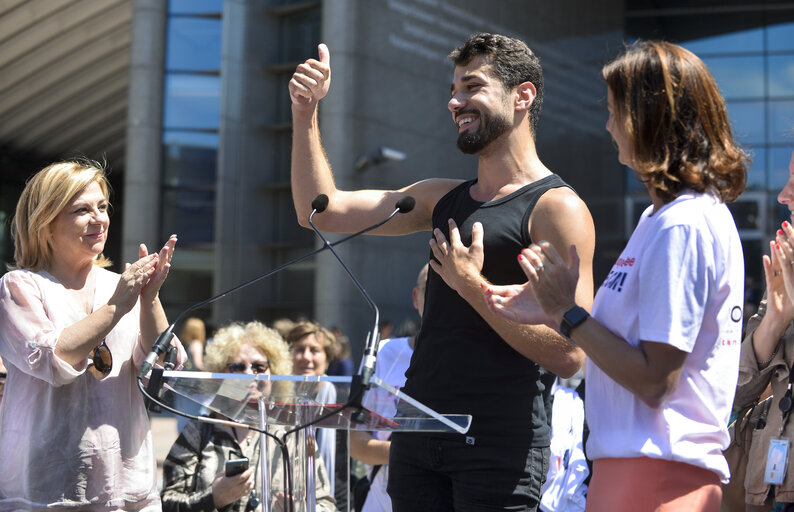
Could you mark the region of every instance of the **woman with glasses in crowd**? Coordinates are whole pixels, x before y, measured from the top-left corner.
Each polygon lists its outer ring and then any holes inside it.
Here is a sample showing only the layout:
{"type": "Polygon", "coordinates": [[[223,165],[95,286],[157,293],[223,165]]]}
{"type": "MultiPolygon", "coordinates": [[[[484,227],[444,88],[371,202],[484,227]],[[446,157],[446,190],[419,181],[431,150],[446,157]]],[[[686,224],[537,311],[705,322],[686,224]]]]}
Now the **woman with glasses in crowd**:
{"type": "MultiPolygon", "coordinates": [[[[164,464],[163,511],[210,511],[215,509],[240,512],[257,508],[254,499],[261,499],[259,467],[259,433],[246,428],[199,422],[198,420],[189,421],[172,447],[164,464]],[[248,458],[248,469],[236,475],[225,475],[225,462],[229,460],[248,458]]],[[[288,375],[292,372],[292,362],[287,344],[276,331],[254,321],[246,324],[232,324],[218,330],[212,342],[206,349],[205,369],[215,373],[271,374],[288,375]]],[[[282,510],[284,486],[281,451],[277,449],[274,439],[267,444],[272,510],[282,510]]],[[[315,466],[316,505],[318,511],[331,512],[335,510],[335,503],[330,493],[329,479],[321,459],[317,459],[315,466]]],[[[272,387],[284,382],[259,381],[258,393],[269,395],[272,387]]],[[[287,436],[288,452],[293,453],[295,448],[295,435],[287,436]]],[[[277,396],[279,389],[272,389],[277,396]]]]}
{"type": "MultiPolygon", "coordinates": [[[[70,161],[51,164],[29,179],[19,200],[12,227],[15,250],[15,268],[0,278],[0,352],[8,372],[0,414],[0,510],[56,510],[88,508],[95,511],[129,509],[160,510],[151,432],[143,398],[136,384],[137,372],[159,333],[169,325],[157,294],[168,272],[177,237],[173,234],[158,253],[148,254],[145,245],[139,247],[139,258],[120,275],[105,269],[111,263],[102,256],[109,229],[109,188],[103,168],[95,162],[70,161]]],[[[179,365],[187,358],[183,350],[177,347],[179,365]]]]}

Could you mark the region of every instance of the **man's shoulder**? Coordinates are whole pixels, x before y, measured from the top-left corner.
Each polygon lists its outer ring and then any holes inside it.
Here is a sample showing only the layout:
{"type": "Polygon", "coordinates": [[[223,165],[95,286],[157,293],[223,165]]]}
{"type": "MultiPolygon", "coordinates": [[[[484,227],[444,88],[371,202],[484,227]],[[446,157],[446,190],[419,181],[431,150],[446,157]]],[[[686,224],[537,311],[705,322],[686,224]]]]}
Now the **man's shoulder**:
{"type": "Polygon", "coordinates": [[[539,200],[537,204],[545,203],[547,207],[558,207],[562,208],[573,207],[586,207],[585,203],[577,193],[564,181],[560,180],[561,186],[556,186],[545,191],[539,200]]]}
{"type": "Polygon", "coordinates": [[[548,190],[540,197],[532,212],[529,221],[530,238],[534,241],[544,240],[577,244],[594,242],[595,230],[592,216],[586,204],[573,190],[567,187],[556,187],[548,190]]]}
{"type": "Polygon", "coordinates": [[[571,222],[578,218],[591,218],[588,207],[578,194],[572,189],[566,186],[548,189],[538,200],[533,212],[533,216],[536,220],[540,220],[544,219],[552,222],[558,219],[565,219],[570,218],[571,222]]]}
{"type": "Polygon", "coordinates": [[[428,206],[432,207],[445,196],[457,188],[462,187],[474,181],[475,180],[469,180],[442,178],[430,178],[418,182],[411,186],[417,196],[416,200],[424,200],[428,206]]]}

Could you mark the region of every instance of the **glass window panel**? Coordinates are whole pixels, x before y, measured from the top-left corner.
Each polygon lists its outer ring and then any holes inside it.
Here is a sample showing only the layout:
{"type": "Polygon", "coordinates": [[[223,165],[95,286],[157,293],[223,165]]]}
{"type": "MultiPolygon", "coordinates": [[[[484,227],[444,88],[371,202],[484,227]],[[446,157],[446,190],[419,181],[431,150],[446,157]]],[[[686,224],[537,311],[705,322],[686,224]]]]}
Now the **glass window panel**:
{"type": "Polygon", "coordinates": [[[199,132],[193,131],[165,130],[163,136],[164,144],[173,145],[189,146],[207,148],[217,148],[219,143],[219,136],[217,132],[199,132]]]}
{"type": "Polygon", "coordinates": [[[164,189],[163,198],[163,233],[178,233],[180,243],[184,245],[197,244],[211,244],[214,240],[215,191],[210,191],[179,189],[164,189]]]}
{"type": "Polygon", "coordinates": [[[166,64],[166,70],[203,71],[219,71],[221,63],[221,32],[222,24],[220,19],[192,18],[170,18],[168,24],[168,34],[166,64]]]}
{"type": "Polygon", "coordinates": [[[317,45],[321,40],[321,11],[318,7],[310,10],[300,11],[282,18],[280,30],[282,41],[281,55],[284,62],[305,60],[307,50],[314,49],[315,54],[317,45]]]}
{"type": "Polygon", "coordinates": [[[728,205],[734,219],[737,229],[741,231],[753,231],[758,232],[764,228],[760,225],[762,216],[760,209],[764,207],[756,198],[747,199],[743,196],[736,201],[728,205]]]}
{"type": "Polygon", "coordinates": [[[755,147],[749,146],[742,147],[748,154],[752,161],[748,164],[747,189],[754,190],[762,190],[766,188],[767,182],[766,155],[766,149],[762,146],[755,147]]]}
{"type": "Polygon", "coordinates": [[[727,101],[727,108],[729,116],[733,125],[734,136],[740,143],[744,144],[765,143],[765,132],[766,120],[765,115],[766,109],[763,101],[753,101],[745,102],[727,101]]]}
{"type": "Polygon", "coordinates": [[[637,175],[634,170],[627,166],[625,166],[625,185],[626,195],[634,195],[633,193],[640,191],[645,191],[646,189],[645,185],[638,179],[637,175]]]}
{"type": "Polygon", "coordinates": [[[216,76],[193,75],[187,74],[167,74],[166,79],[164,124],[166,128],[187,129],[218,129],[220,112],[220,78],[216,76]]]}
{"type": "Polygon", "coordinates": [[[217,154],[217,149],[213,147],[204,147],[188,145],[164,143],[164,154],[165,158],[164,165],[163,181],[166,186],[177,187],[214,187],[216,182],[217,154]]]}
{"type": "Polygon", "coordinates": [[[273,203],[272,211],[274,242],[283,241],[289,241],[302,244],[306,246],[310,246],[315,238],[311,230],[301,229],[299,224],[295,221],[294,206],[292,200],[291,192],[288,188],[276,192],[267,199],[273,203]]]}
{"type": "Polygon", "coordinates": [[[686,48],[702,57],[705,54],[724,54],[728,48],[734,53],[739,48],[742,52],[759,51],[763,50],[763,28],[756,28],[748,30],[736,32],[684,42],[680,44],[686,48]]]}
{"type": "Polygon", "coordinates": [[[223,0],[169,0],[169,14],[220,14],[223,10],[223,0]]]}
{"type": "MultiPolygon", "coordinates": [[[[193,269],[185,266],[185,254],[191,251],[183,247],[180,251],[175,251],[172,268],[168,271],[168,286],[163,286],[159,294],[168,318],[173,319],[185,309],[199,300],[212,296],[212,283],[213,275],[211,270],[193,269]]],[[[200,315],[208,310],[204,309],[194,313],[195,317],[200,315]]]]}
{"type": "Polygon", "coordinates": [[[764,76],[763,57],[759,56],[739,57],[735,56],[727,57],[711,57],[703,59],[717,82],[719,87],[726,99],[737,98],[759,98],[764,97],[764,76]]]}
{"type": "Polygon", "coordinates": [[[756,312],[757,306],[763,297],[765,282],[761,260],[762,254],[769,252],[769,247],[766,240],[742,240],[742,245],[745,263],[745,295],[744,316],[745,322],[756,312]]]}
{"type": "MultiPolygon", "coordinates": [[[[777,190],[775,193],[770,195],[770,204],[774,205],[773,208],[776,215],[771,219],[772,223],[770,227],[770,233],[774,233],[779,228],[781,223],[784,221],[794,222],[794,217],[789,209],[787,205],[781,204],[777,201],[777,190]]],[[[748,261],[746,257],[744,261],[748,261]]]]}
{"type": "Polygon", "coordinates": [[[791,159],[792,152],[794,146],[784,147],[774,147],[769,149],[769,158],[770,180],[769,189],[777,193],[787,183],[789,176],[789,166],[791,159]]]}
{"type": "Polygon", "coordinates": [[[767,43],[769,51],[777,51],[794,50],[794,23],[786,23],[769,26],[767,29],[767,43]]]}
{"type": "MultiPolygon", "coordinates": [[[[314,296],[314,262],[304,265],[295,265],[274,276],[274,284],[277,291],[275,296],[279,298],[280,306],[299,311],[293,318],[302,315],[311,315],[314,296]]],[[[306,252],[312,245],[304,247],[297,247],[277,251],[276,256],[277,263],[282,263],[298,257],[306,252]]]]}
{"type": "Polygon", "coordinates": [[[769,93],[770,97],[794,97],[794,55],[771,55],[768,57],[769,93]]]}
{"type": "Polygon", "coordinates": [[[774,143],[790,143],[794,142],[794,101],[769,101],[769,108],[770,130],[770,141],[774,143]]]}
{"type": "Polygon", "coordinates": [[[267,181],[270,183],[280,184],[281,183],[286,184],[290,182],[291,150],[291,131],[285,130],[272,133],[272,139],[273,143],[272,148],[272,156],[265,167],[266,171],[267,181]]]}
{"type": "Polygon", "coordinates": [[[276,92],[278,103],[277,109],[274,109],[276,117],[275,122],[280,123],[291,123],[291,100],[289,94],[289,78],[279,81],[276,92]]]}

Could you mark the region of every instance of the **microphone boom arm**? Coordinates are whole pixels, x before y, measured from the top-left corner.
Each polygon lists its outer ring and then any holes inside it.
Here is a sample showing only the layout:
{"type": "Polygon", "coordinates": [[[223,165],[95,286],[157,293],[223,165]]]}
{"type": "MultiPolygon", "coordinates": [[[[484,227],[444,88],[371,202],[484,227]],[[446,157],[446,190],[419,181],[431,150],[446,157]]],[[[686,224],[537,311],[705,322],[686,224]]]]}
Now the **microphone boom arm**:
{"type": "MultiPolygon", "coordinates": [[[[323,248],[328,248],[344,269],[359,291],[374,311],[374,325],[366,340],[360,374],[354,378],[354,384],[359,385],[365,390],[369,388],[371,378],[374,373],[379,341],[379,311],[375,303],[338,254],[334,250],[331,244],[313,223],[313,216],[326,210],[330,201],[327,195],[320,194],[314,198],[311,205],[312,211],[308,218],[310,226],[324,243],[323,248]]],[[[408,213],[414,209],[416,202],[412,196],[402,196],[395,205],[395,210],[385,219],[371,228],[373,229],[387,222],[398,213],[408,213]]],[[[360,413],[360,405],[361,393],[355,393],[359,397],[356,405],[360,413]]]]}
{"type": "Polygon", "coordinates": [[[269,271],[253,278],[219,294],[194,304],[190,306],[179,314],[175,320],[158,336],[152,350],[144,361],[138,374],[139,379],[143,378],[149,373],[155,362],[170,344],[175,326],[190,312],[210,304],[259,281],[275,274],[287,267],[300,262],[328,249],[333,251],[333,247],[377,228],[389,221],[400,210],[398,209],[388,217],[377,223],[346,236],[334,242],[330,242],[323,238],[323,246],[299,257],[280,265],[269,271]]]}

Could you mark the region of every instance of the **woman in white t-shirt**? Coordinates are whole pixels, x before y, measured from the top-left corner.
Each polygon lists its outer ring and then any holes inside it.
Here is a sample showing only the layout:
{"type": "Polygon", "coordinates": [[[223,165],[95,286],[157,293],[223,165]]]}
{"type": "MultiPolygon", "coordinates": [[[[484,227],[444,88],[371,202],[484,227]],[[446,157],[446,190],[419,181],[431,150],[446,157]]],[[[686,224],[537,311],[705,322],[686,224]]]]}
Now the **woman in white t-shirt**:
{"type": "Polygon", "coordinates": [[[545,241],[533,244],[518,256],[529,283],[505,288],[484,284],[491,308],[518,322],[543,322],[557,329],[587,354],[585,411],[591,431],[586,452],[595,462],[587,500],[587,511],[641,511],[660,510],[719,511],[721,498],[720,482],[729,479],[728,466],[721,452],[728,444],[727,428],[738,372],[743,299],[744,270],[742,248],[734,221],[725,203],[735,200],[745,187],[747,157],[734,143],[723,98],[703,61],[684,48],[666,42],[638,42],[601,70],[608,87],[608,130],[617,145],[620,162],[632,168],[648,190],[652,205],[643,213],[630,240],[595,296],[591,315],[574,303],[579,264],[575,246],[564,259],[545,241]]]}

